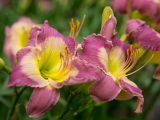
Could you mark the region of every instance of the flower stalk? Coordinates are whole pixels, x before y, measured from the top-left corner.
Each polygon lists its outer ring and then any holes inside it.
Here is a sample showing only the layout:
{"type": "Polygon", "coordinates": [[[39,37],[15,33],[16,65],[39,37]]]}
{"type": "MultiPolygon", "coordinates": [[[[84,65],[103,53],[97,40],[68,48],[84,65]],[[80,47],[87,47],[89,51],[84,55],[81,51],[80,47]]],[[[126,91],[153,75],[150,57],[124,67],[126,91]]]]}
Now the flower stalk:
{"type": "Polygon", "coordinates": [[[13,103],[10,110],[9,109],[8,114],[6,120],[11,120],[12,117],[15,111],[15,110],[17,103],[19,100],[24,91],[25,91],[26,87],[23,87],[17,94],[14,99],[13,102],[13,103]]]}

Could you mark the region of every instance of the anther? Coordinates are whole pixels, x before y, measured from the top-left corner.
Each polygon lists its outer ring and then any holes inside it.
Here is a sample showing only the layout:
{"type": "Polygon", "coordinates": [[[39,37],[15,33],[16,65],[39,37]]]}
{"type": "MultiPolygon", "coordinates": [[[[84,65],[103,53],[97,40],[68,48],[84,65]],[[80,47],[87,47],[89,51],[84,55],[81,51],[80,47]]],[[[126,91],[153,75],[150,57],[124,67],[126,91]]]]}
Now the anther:
{"type": "Polygon", "coordinates": [[[77,19],[75,24],[73,17],[69,23],[70,27],[70,36],[69,34],[70,37],[75,38],[77,33],[78,32],[80,27],[80,24],[79,19],[78,21],[77,19]]]}

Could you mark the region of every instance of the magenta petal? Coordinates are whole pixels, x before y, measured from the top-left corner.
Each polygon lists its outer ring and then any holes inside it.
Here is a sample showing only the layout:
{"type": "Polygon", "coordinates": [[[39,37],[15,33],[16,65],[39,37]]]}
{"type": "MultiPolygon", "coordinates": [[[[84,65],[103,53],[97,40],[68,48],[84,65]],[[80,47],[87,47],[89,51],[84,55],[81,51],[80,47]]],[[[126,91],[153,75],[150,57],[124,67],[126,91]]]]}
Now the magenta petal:
{"type": "Polygon", "coordinates": [[[106,38],[100,35],[98,35],[93,34],[85,38],[82,44],[83,51],[82,52],[80,55],[80,58],[87,61],[88,62],[97,66],[99,66],[103,68],[104,67],[102,63],[101,63],[99,59],[98,54],[101,48],[103,48],[108,47],[108,48],[112,47],[112,43],[108,44],[107,43],[106,38]]]}
{"type": "Polygon", "coordinates": [[[49,84],[48,83],[48,82],[44,80],[38,80],[40,79],[34,80],[33,80],[27,76],[23,73],[21,71],[21,66],[17,65],[14,69],[11,75],[10,74],[10,78],[8,84],[9,87],[14,86],[23,86],[38,87],[43,87],[49,84]]]}
{"type": "Polygon", "coordinates": [[[114,10],[120,13],[126,13],[127,12],[128,0],[113,0],[112,5],[114,10]]]}
{"type": "Polygon", "coordinates": [[[31,47],[27,46],[29,47],[26,47],[22,49],[17,53],[17,57],[18,63],[14,68],[12,71],[11,75],[10,76],[9,83],[8,81],[8,86],[23,86],[38,87],[43,87],[47,85],[48,85],[48,81],[47,81],[41,77],[41,75],[31,73],[29,72],[31,72],[31,70],[35,69],[37,69],[33,66],[34,64],[32,65],[33,67],[32,68],[34,69],[29,70],[28,73],[29,75],[29,73],[31,74],[30,75],[34,76],[34,79],[29,76],[25,73],[24,72],[23,70],[26,69],[24,66],[25,65],[20,63],[24,61],[23,57],[24,58],[27,54],[31,54],[34,55],[33,49],[35,48],[31,47]]]}
{"type": "Polygon", "coordinates": [[[133,0],[131,6],[132,4],[132,9],[137,10],[142,14],[147,16],[153,19],[156,17],[157,17],[157,13],[159,12],[159,3],[155,1],[157,0],[133,0]]]}
{"type": "Polygon", "coordinates": [[[46,22],[41,26],[40,32],[37,32],[37,35],[39,35],[34,37],[37,37],[37,41],[38,39],[37,43],[40,43],[45,41],[47,39],[45,38],[52,37],[58,37],[63,38],[63,35],[61,34],[55,29],[48,24],[48,21],[44,21],[46,22]]]}
{"type": "Polygon", "coordinates": [[[150,18],[155,20],[157,17],[159,13],[159,3],[155,0],[130,0],[130,2],[129,4],[129,0],[113,0],[112,5],[114,10],[120,13],[125,14],[130,11],[126,11],[128,10],[128,8],[133,12],[135,10],[139,12],[144,16],[146,16],[150,18]]]}
{"type": "Polygon", "coordinates": [[[29,40],[27,45],[30,46],[36,46],[37,44],[37,40],[38,42],[37,38],[41,31],[41,28],[35,27],[31,29],[31,34],[30,32],[29,40]]]}
{"type": "Polygon", "coordinates": [[[34,89],[29,101],[26,107],[27,113],[30,117],[35,117],[33,118],[37,117],[41,116],[41,115],[49,110],[58,102],[60,95],[56,90],[56,89],[50,87],[47,87],[43,88],[36,88],[34,89]]]}
{"type": "Polygon", "coordinates": [[[119,37],[115,36],[112,38],[112,42],[113,46],[119,46],[124,52],[128,51],[126,50],[129,49],[130,45],[124,42],[117,38],[119,37]]]}
{"type": "Polygon", "coordinates": [[[83,60],[74,60],[73,63],[74,66],[78,71],[77,75],[73,77],[71,77],[63,83],[66,85],[69,85],[80,84],[89,82],[97,80],[99,80],[103,75],[97,68],[97,67],[91,64],[90,64],[83,60]]]}
{"type": "Polygon", "coordinates": [[[17,65],[14,69],[11,75],[10,74],[10,78],[8,84],[9,87],[14,86],[23,86],[38,87],[43,87],[48,85],[49,84],[48,81],[46,81],[42,79],[32,79],[23,73],[22,74],[21,66],[17,65]]]}
{"type": "Polygon", "coordinates": [[[160,80],[160,65],[159,65],[156,70],[154,77],[155,79],[160,80]]]}
{"type": "Polygon", "coordinates": [[[94,100],[98,102],[109,101],[110,101],[116,98],[118,94],[119,94],[121,90],[120,88],[110,76],[106,76],[103,80],[96,82],[94,86],[90,89],[90,93],[94,100]]]}
{"type": "Polygon", "coordinates": [[[70,52],[74,54],[75,53],[75,49],[78,44],[76,42],[73,38],[69,37],[64,37],[64,40],[70,51],[70,52]]]}
{"type": "Polygon", "coordinates": [[[137,31],[140,27],[144,25],[146,23],[144,21],[138,20],[132,19],[134,20],[129,20],[127,24],[127,30],[126,28],[127,33],[131,34],[132,33],[135,31],[137,31]]]}
{"type": "Polygon", "coordinates": [[[137,113],[141,113],[143,108],[144,100],[141,89],[136,86],[134,85],[136,84],[132,84],[130,81],[130,83],[125,81],[125,80],[120,79],[120,82],[122,88],[124,88],[122,89],[126,91],[133,96],[135,96],[139,99],[137,99],[137,103],[135,112],[137,113]]]}
{"type": "Polygon", "coordinates": [[[127,31],[128,34],[130,34],[130,36],[134,38],[138,44],[144,48],[154,51],[159,51],[160,49],[160,34],[145,24],[144,23],[143,21],[137,20],[132,20],[128,22],[127,31]]]}
{"type": "Polygon", "coordinates": [[[38,28],[36,27],[32,29],[29,39],[29,43],[28,46],[36,46],[36,45],[41,43],[45,41],[46,40],[48,40],[46,39],[50,37],[57,38],[61,38],[63,41],[64,39],[64,41],[68,47],[70,51],[70,52],[74,53],[76,45],[75,40],[71,38],[67,37],[64,36],[55,29],[49,25],[47,21],[45,21],[45,23],[40,27],[42,28],[38,28]]]}
{"type": "Polygon", "coordinates": [[[114,16],[111,16],[111,18],[105,22],[105,23],[102,27],[100,34],[106,37],[107,40],[110,40],[112,38],[116,25],[116,20],[114,16]]]}

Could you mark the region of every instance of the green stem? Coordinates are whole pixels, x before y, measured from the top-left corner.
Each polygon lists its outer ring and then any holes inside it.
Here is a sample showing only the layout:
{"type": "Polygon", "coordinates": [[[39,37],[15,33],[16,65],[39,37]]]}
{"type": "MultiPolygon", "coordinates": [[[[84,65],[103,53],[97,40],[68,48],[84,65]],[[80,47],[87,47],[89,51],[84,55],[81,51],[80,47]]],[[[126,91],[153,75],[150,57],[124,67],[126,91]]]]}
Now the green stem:
{"type": "Polygon", "coordinates": [[[6,120],[11,120],[12,117],[15,111],[16,105],[19,100],[19,99],[26,88],[25,86],[24,88],[23,88],[18,92],[13,101],[13,106],[12,104],[11,108],[8,113],[6,120]]]}
{"type": "Polygon", "coordinates": [[[6,72],[7,74],[11,74],[11,69],[7,66],[3,66],[2,70],[6,72]]]}
{"type": "Polygon", "coordinates": [[[66,105],[64,110],[60,116],[59,119],[62,120],[63,120],[64,117],[69,110],[68,111],[69,107],[68,105],[70,105],[68,104],[72,102],[73,98],[73,94],[71,92],[69,96],[67,99],[67,105],[66,105]]]}
{"type": "Polygon", "coordinates": [[[91,100],[84,105],[79,107],[77,111],[74,112],[74,116],[77,116],[78,115],[85,110],[89,108],[93,108],[94,106],[94,102],[91,100]]]}

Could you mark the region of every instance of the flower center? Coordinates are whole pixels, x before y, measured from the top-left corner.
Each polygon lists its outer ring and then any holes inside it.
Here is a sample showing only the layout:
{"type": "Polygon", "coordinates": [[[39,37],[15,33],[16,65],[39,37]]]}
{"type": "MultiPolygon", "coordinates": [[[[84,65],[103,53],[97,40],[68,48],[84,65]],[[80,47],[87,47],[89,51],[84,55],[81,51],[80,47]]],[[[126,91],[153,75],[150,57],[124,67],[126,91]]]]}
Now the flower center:
{"type": "Polygon", "coordinates": [[[43,50],[40,54],[40,56],[38,62],[39,69],[42,76],[46,79],[50,78],[55,81],[57,82],[61,82],[67,79],[68,78],[71,67],[71,61],[72,57],[69,53],[68,49],[65,44],[62,40],[53,40],[56,41],[60,41],[57,43],[53,45],[58,45],[53,47],[51,43],[47,43],[47,45],[44,45],[43,50]]]}
{"type": "Polygon", "coordinates": [[[118,77],[127,76],[127,74],[136,64],[138,60],[138,57],[140,53],[140,50],[138,49],[133,49],[133,46],[130,46],[126,51],[126,55],[123,55],[127,57],[123,57],[119,58],[122,59],[120,64],[119,65],[119,66],[116,72],[114,73],[116,77],[117,76],[118,77]]]}
{"type": "Polygon", "coordinates": [[[146,62],[144,65],[137,69],[129,73],[128,72],[134,67],[135,67],[136,64],[138,60],[140,53],[140,49],[133,49],[133,48],[132,44],[126,51],[125,53],[123,52],[121,48],[118,47],[112,48],[109,54],[108,65],[108,69],[111,74],[115,77],[117,78],[124,77],[131,75],[137,72],[143,68],[146,64],[148,64],[153,57],[153,55],[151,55],[150,59],[147,61],[146,62]]]}
{"type": "Polygon", "coordinates": [[[125,53],[120,47],[115,47],[110,50],[109,53],[108,58],[109,56],[108,61],[108,69],[111,74],[115,77],[117,78],[122,77],[128,76],[131,73],[127,74],[136,64],[138,60],[138,57],[140,53],[140,50],[138,49],[133,49],[133,46],[129,46],[131,47],[127,49],[125,53]]]}

